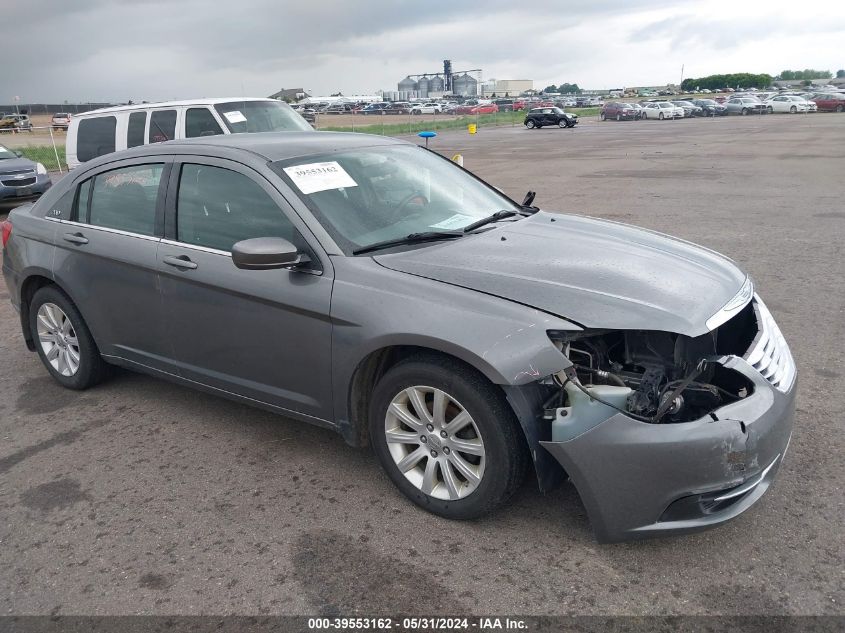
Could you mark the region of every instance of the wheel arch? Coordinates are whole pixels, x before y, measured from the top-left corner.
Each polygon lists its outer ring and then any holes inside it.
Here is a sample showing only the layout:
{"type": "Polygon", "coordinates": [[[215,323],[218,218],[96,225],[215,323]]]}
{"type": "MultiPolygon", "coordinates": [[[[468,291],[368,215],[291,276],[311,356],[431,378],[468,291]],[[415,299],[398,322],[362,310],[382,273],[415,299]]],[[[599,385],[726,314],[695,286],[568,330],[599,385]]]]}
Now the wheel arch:
{"type": "Polygon", "coordinates": [[[49,274],[46,270],[39,269],[32,272],[24,278],[20,286],[20,318],[22,331],[27,349],[32,352],[36,351],[35,342],[32,336],[29,325],[29,310],[32,299],[37,291],[46,286],[55,286],[67,295],[67,293],[49,274]]]}
{"type": "Polygon", "coordinates": [[[405,359],[418,356],[445,359],[459,363],[483,376],[495,387],[501,391],[502,377],[488,364],[479,359],[467,358],[466,354],[457,355],[425,341],[414,341],[409,343],[384,345],[367,353],[356,365],[349,382],[346,397],[346,415],[339,416],[339,426],[346,441],[353,446],[366,446],[369,441],[367,430],[367,414],[373,389],[382,376],[390,369],[405,359]]]}
{"type": "Polygon", "coordinates": [[[541,491],[552,490],[569,476],[558,463],[540,444],[540,440],[550,440],[550,426],[543,424],[538,414],[546,397],[537,382],[518,386],[498,383],[478,367],[464,359],[439,349],[420,345],[389,345],[372,351],[359,362],[352,376],[347,393],[347,415],[339,424],[339,429],[347,443],[353,446],[363,447],[369,445],[368,414],[374,387],[386,372],[408,358],[428,358],[449,360],[479,374],[489,381],[493,388],[503,399],[519,423],[525,448],[529,451],[531,464],[541,491]]]}

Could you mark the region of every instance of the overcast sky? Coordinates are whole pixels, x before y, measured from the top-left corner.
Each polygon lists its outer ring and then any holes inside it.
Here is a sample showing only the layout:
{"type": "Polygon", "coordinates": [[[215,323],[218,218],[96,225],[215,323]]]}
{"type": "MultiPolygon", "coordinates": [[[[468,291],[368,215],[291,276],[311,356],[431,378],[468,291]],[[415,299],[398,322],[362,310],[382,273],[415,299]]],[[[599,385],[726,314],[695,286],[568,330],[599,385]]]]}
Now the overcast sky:
{"type": "Polygon", "coordinates": [[[314,0],[12,0],[11,19],[0,20],[0,38],[4,58],[0,103],[8,103],[18,94],[22,102],[155,100],[207,96],[265,96],[281,88],[303,87],[315,94],[371,94],[380,89],[393,90],[406,74],[440,71],[443,59],[452,59],[454,69],[482,68],[484,79],[534,79],[536,89],[569,81],[590,89],[678,83],[683,63],[685,78],[724,72],[777,73],[784,69],[820,68],[834,71],[845,66],[845,2],[785,2],[781,0],[582,0],[577,2],[494,0],[314,0]]]}

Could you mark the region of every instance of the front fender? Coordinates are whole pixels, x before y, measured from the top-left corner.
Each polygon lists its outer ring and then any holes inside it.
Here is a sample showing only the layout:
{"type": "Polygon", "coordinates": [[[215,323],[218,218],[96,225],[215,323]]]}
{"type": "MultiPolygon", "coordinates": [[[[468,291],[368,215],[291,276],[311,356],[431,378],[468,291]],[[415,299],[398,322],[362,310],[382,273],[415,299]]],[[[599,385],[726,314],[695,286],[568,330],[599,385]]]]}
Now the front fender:
{"type": "Polygon", "coordinates": [[[335,262],[336,275],[332,299],[332,374],[336,422],[342,424],[350,419],[348,397],[353,375],[364,359],[377,350],[397,346],[415,346],[439,351],[455,357],[476,368],[495,384],[513,386],[527,385],[566,368],[570,363],[549,340],[546,330],[581,330],[578,326],[551,314],[479,292],[384,268],[369,258],[339,258],[335,262]]]}

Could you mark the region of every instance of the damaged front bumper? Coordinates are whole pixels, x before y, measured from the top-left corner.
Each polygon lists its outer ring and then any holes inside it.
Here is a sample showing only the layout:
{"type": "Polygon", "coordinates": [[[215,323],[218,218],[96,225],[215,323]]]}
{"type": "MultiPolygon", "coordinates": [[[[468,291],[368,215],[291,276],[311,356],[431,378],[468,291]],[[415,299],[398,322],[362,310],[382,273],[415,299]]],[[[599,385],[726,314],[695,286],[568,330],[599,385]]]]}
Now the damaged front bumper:
{"type": "Polygon", "coordinates": [[[589,429],[572,428],[572,437],[563,441],[543,441],[539,442],[562,466],[579,492],[599,542],[611,542],[696,531],[718,525],[737,516],[755,503],[769,488],[786,452],[791,434],[795,403],[796,381],[785,393],[776,389],[751,365],[742,358],[730,355],[719,361],[727,368],[743,374],[755,387],[748,397],[724,406],[695,421],[671,424],[651,424],[637,421],[619,412],[589,429]]]}

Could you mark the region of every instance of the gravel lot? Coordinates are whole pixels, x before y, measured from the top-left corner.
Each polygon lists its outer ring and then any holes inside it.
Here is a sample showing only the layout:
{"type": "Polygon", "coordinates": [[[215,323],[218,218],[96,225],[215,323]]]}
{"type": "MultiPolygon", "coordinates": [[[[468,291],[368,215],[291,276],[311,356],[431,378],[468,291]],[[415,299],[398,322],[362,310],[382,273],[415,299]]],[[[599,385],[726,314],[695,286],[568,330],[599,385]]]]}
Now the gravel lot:
{"type": "Polygon", "coordinates": [[[654,614],[843,614],[843,454],[845,278],[842,250],[845,233],[845,115],[816,114],[678,121],[589,124],[572,130],[505,128],[440,134],[432,146],[447,155],[462,152],[467,167],[518,198],[533,188],[542,207],[609,218],[674,234],[729,254],[752,274],[790,343],[801,374],[794,438],[776,485],[756,507],[725,527],[697,535],[610,546],[597,545],[576,492],[568,485],[544,497],[529,482],[505,510],[475,523],[451,523],[423,512],[401,498],[367,451],[350,449],[334,434],[140,375],[124,373],[93,391],[75,394],[55,386],[35,355],[27,352],[5,286],[0,282],[0,587],[0,613],[152,614],[257,613],[370,615],[379,613],[654,614]]]}

